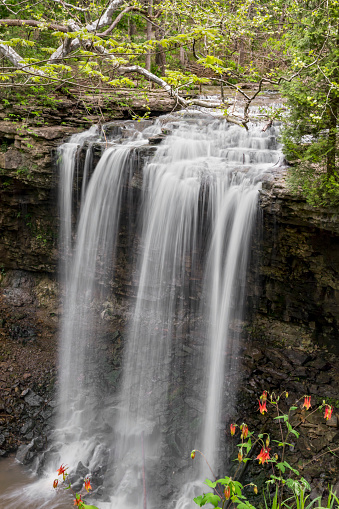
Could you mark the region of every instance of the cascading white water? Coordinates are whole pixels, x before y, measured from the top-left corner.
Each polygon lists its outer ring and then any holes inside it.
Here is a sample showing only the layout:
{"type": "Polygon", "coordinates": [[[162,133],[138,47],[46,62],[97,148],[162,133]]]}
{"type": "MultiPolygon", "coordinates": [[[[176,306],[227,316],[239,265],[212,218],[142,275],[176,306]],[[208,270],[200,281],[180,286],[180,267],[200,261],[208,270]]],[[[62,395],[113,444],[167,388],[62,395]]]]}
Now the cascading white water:
{"type": "Polygon", "coordinates": [[[66,274],[69,265],[66,260],[72,254],[72,209],[73,197],[72,195],[74,183],[74,174],[76,170],[77,157],[76,156],[78,150],[85,142],[89,138],[96,134],[97,126],[92,126],[89,130],[72,136],[68,143],[61,145],[58,150],[58,159],[60,186],[59,199],[59,214],[60,218],[59,239],[59,243],[63,262],[60,270],[62,278],[68,279],[68,274],[66,274]]]}
{"type": "MultiPolygon", "coordinates": [[[[221,411],[225,390],[229,392],[228,405],[230,409],[235,393],[235,378],[238,343],[236,319],[241,318],[252,227],[256,215],[258,194],[263,173],[279,161],[280,151],[267,148],[272,143],[274,128],[268,134],[253,125],[250,133],[220,121],[201,123],[171,122],[167,127],[172,132],[161,145],[152,161],[144,170],[144,177],[141,249],[137,270],[139,289],[126,349],[122,393],[122,408],[117,426],[119,435],[117,452],[119,467],[110,508],[128,504],[128,496],[136,490],[140,496],[130,496],[130,506],[142,505],[143,496],[140,478],[136,475],[146,463],[146,475],[154,480],[163,460],[166,439],[163,435],[167,427],[171,374],[186,338],[184,331],[192,329],[199,305],[190,308],[189,302],[199,291],[200,314],[205,320],[200,324],[205,344],[205,355],[197,361],[192,355],[191,362],[201,374],[196,386],[196,393],[203,394],[201,404],[205,410],[200,433],[199,446],[207,453],[213,467],[219,467],[218,449],[220,441],[221,411]],[[204,287],[199,290],[193,283],[202,261],[205,266],[203,273],[204,287]],[[150,437],[142,450],[141,435],[150,437]],[[232,384],[225,385],[225,368],[232,384]],[[199,252],[206,251],[205,261],[199,252]]],[[[185,367],[180,366],[178,378],[185,379],[185,367]]],[[[191,403],[190,392],[187,388],[185,402],[191,403]]],[[[187,501],[183,494],[180,504],[186,505],[187,501]]],[[[192,448],[197,444],[192,443],[187,446],[192,448]]],[[[199,475],[206,473],[203,467],[199,475]]]]}
{"type": "MultiPolygon", "coordinates": [[[[91,472],[109,456],[105,481],[106,501],[96,501],[101,509],[113,509],[121,506],[142,507],[144,497],[143,482],[146,477],[148,506],[159,505],[159,498],[181,509],[192,505],[192,484],[186,484],[178,495],[188,464],[189,451],[197,447],[206,453],[215,469],[220,467],[221,432],[225,393],[230,410],[235,395],[239,326],[242,312],[252,229],[256,215],[258,194],[263,174],[279,161],[280,153],[276,148],[274,127],[263,133],[258,126],[251,126],[249,133],[235,125],[191,113],[180,120],[176,117],[165,119],[168,135],[143,171],[142,208],[139,221],[140,239],[135,276],[138,286],[137,297],[128,327],[121,391],[118,404],[105,399],[97,383],[103,352],[97,345],[96,331],[100,313],[96,304],[102,297],[102,289],[114,270],[115,243],[119,230],[119,217],[123,191],[130,176],[129,156],[134,147],[146,142],[143,138],[160,131],[159,123],[132,142],[106,148],[86,187],[89,167],[85,163],[80,214],[75,242],[72,247],[72,188],[77,148],[92,132],[62,147],[64,192],[60,204],[62,219],[61,242],[64,247],[66,289],[60,347],[59,408],[54,444],[55,464],[60,461],[74,468],[80,460],[91,472]],[[151,478],[158,494],[152,499],[151,478]],[[176,459],[168,459],[175,451],[176,459]],[[104,431],[106,424],[112,431],[104,431]]],[[[206,471],[202,468],[187,475],[187,480],[203,479],[206,471]]],[[[86,163],[91,158],[87,150],[86,163]]]]}
{"type": "Polygon", "coordinates": [[[263,133],[259,127],[252,127],[250,133],[231,128],[226,135],[227,147],[220,145],[220,156],[227,161],[228,168],[232,173],[229,179],[220,175],[210,183],[209,212],[212,219],[211,230],[211,240],[206,264],[204,289],[205,303],[204,313],[207,325],[207,349],[205,358],[206,376],[205,387],[206,397],[202,445],[203,450],[207,454],[213,470],[217,472],[222,463],[218,457],[218,445],[224,430],[221,421],[224,399],[223,394],[227,393],[227,412],[231,413],[235,395],[237,368],[237,358],[239,343],[239,326],[237,322],[242,318],[244,292],[246,281],[246,271],[249,257],[251,233],[257,210],[258,192],[261,187],[262,175],[279,160],[280,152],[276,150],[269,150],[268,146],[272,141],[272,133],[263,133]]]}

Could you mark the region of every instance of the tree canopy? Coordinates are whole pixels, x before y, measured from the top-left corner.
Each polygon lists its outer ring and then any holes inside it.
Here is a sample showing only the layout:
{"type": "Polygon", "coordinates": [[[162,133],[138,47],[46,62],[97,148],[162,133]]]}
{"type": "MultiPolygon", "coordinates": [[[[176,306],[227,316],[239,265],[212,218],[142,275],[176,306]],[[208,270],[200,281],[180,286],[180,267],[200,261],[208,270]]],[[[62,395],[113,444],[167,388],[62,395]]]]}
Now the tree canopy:
{"type": "Polygon", "coordinates": [[[339,79],[339,6],[337,0],[194,0],[141,0],[43,0],[0,0],[0,22],[2,66],[0,70],[0,88],[29,87],[35,84],[53,89],[72,86],[85,90],[113,90],[118,87],[140,87],[150,82],[176,98],[178,106],[185,107],[191,104],[221,108],[228,119],[246,127],[250,119],[250,105],[266,84],[277,87],[287,99],[288,112],[283,136],[287,155],[298,161],[315,180],[308,185],[316,194],[319,186],[318,172],[334,185],[336,180],[338,93],[339,79]],[[201,99],[187,99],[184,92],[191,87],[210,81],[235,89],[244,102],[243,114],[237,116],[228,112],[226,103],[207,103],[201,99]],[[251,82],[253,87],[250,91],[240,84],[251,82]]]}

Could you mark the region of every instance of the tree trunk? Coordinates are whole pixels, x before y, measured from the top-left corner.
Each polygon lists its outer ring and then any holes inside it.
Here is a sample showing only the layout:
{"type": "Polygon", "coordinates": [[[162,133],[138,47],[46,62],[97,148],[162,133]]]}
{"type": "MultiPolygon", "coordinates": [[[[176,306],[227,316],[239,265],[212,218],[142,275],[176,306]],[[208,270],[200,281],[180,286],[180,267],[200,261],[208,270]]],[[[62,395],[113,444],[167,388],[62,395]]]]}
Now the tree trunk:
{"type": "MultiPolygon", "coordinates": [[[[151,50],[149,50],[146,55],[146,70],[151,71],[151,50]]],[[[152,38],[152,25],[150,21],[147,21],[147,40],[151,40],[152,38]]],[[[148,15],[152,17],[153,11],[153,0],[148,0],[148,15]]]]}
{"type": "Polygon", "coordinates": [[[330,109],[329,128],[328,141],[329,149],[327,153],[327,174],[330,176],[336,174],[336,150],[337,128],[337,118],[338,110],[337,97],[334,91],[333,97],[334,96],[330,102],[330,109]]]}
{"type": "MultiPolygon", "coordinates": [[[[162,76],[166,76],[165,75],[166,55],[162,46],[160,43],[157,47],[157,49],[155,57],[156,65],[160,68],[162,76]]],[[[163,33],[162,35],[160,28],[156,29],[156,39],[160,41],[163,37],[163,33]]]]}
{"type": "MultiPolygon", "coordinates": [[[[331,91],[329,98],[329,124],[328,128],[329,132],[328,137],[328,144],[329,148],[327,154],[327,175],[331,176],[336,174],[336,155],[337,133],[338,100],[338,93],[335,89],[331,91]]],[[[338,58],[336,62],[336,67],[333,74],[332,80],[336,83],[338,83],[339,75],[339,63],[338,58]]],[[[336,45],[336,49],[339,50],[339,24],[337,28],[336,45]]]]}

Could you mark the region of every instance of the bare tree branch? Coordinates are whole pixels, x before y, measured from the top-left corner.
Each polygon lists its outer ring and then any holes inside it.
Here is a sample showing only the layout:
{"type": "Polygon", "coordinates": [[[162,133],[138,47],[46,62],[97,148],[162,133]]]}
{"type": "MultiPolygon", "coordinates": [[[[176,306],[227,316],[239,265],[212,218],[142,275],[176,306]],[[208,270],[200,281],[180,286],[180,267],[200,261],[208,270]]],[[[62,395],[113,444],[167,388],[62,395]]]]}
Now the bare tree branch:
{"type": "Polygon", "coordinates": [[[145,16],[147,16],[147,15],[146,11],[144,11],[136,7],[132,6],[128,6],[121,12],[113,22],[109,28],[103,32],[96,35],[103,36],[105,36],[110,34],[112,31],[117,25],[120,22],[124,15],[131,11],[136,11],[141,13],[145,16]]]}
{"type": "Polygon", "coordinates": [[[27,64],[23,64],[23,59],[13,48],[9,46],[4,44],[0,44],[0,53],[5,57],[9,59],[14,66],[18,69],[24,69],[26,73],[27,72],[30,72],[36,75],[43,76],[45,76],[43,72],[37,69],[31,67],[27,67],[27,64]]]}
{"type": "MultiPolygon", "coordinates": [[[[94,32],[112,22],[112,17],[114,13],[126,0],[112,0],[105,11],[102,16],[90,24],[86,25],[85,29],[89,32],[94,32]]],[[[69,53],[79,48],[80,46],[80,42],[78,38],[75,38],[69,46],[63,44],[52,54],[50,58],[50,62],[64,58],[69,53]]],[[[69,24],[71,31],[77,31],[81,29],[79,28],[73,20],[69,20],[69,24]]]]}
{"type": "Polygon", "coordinates": [[[60,4],[64,7],[68,7],[68,8],[82,12],[88,12],[88,8],[83,8],[67,3],[62,0],[52,0],[55,2],[60,4]]]}
{"type": "Polygon", "coordinates": [[[112,22],[112,17],[114,13],[125,1],[126,0],[112,0],[109,4],[107,8],[101,17],[93,22],[93,23],[87,25],[86,28],[89,32],[93,32],[96,31],[112,22]]]}

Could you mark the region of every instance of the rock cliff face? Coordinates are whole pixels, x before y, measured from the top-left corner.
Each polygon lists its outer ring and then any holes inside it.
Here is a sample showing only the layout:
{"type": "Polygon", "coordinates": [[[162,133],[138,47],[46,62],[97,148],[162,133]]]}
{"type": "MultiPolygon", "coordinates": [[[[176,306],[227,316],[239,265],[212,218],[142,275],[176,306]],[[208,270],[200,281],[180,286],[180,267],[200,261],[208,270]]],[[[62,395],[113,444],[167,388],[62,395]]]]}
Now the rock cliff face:
{"type": "Polygon", "coordinates": [[[26,127],[9,122],[0,122],[0,136],[2,151],[0,155],[0,197],[1,201],[0,218],[0,262],[3,268],[55,273],[57,260],[56,244],[57,240],[57,176],[54,162],[56,149],[65,138],[76,132],[77,128],[63,127],[26,127]]]}
{"type": "MultiPolygon", "coordinates": [[[[241,422],[250,414],[255,416],[247,420],[254,427],[259,428],[263,425],[257,410],[257,396],[264,390],[288,390],[291,404],[297,396],[311,395],[315,405],[325,399],[335,407],[333,419],[327,424],[317,415],[308,429],[302,424],[303,414],[300,409],[296,413],[302,436],[290,459],[291,463],[300,467],[312,460],[304,473],[313,483],[315,493],[324,491],[328,482],[335,483],[339,469],[337,459],[326,456],[315,463],[313,459],[324,452],[329,445],[333,449],[339,446],[338,416],[339,404],[338,326],[339,322],[339,233],[338,210],[315,209],[289,193],[285,183],[286,171],[280,168],[264,182],[260,198],[261,212],[253,242],[254,258],[249,276],[247,338],[242,350],[242,380],[239,396],[238,415],[225,417],[225,421],[236,418],[241,422]]],[[[0,156],[0,277],[1,293],[0,326],[0,361],[4,376],[0,383],[5,396],[0,402],[0,455],[16,449],[21,442],[26,442],[48,430],[46,419],[53,415],[53,393],[57,359],[56,340],[59,311],[58,288],[56,281],[57,255],[57,174],[54,163],[56,147],[78,128],[64,126],[26,127],[3,120],[0,124],[1,151],[0,156]]],[[[134,294],[129,255],[136,241],[123,234],[130,228],[124,220],[127,205],[122,213],[122,233],[119,237],[117,276],[114,283],[115,301],[106,301],[102,315],[107,322],[107,333],[110,337],[108,377],[115,383],[120,373],[120,358],[128,306],[126,297],[134,294]],[[115,320],[109,321],[114,309],[118,309],[115,320]]],[[[132,184],[134,202],[138,200],[141,179],[139,169],[154,149],[150,147],[135,154],[135,174],[132,184]]]]}
{"type": "MultiPolygon", "coordinates": [[[[264,183],[261,195],[261,205],[263,213],[263,258],[261,268],[261,292],[259,300],[259,312],[268,321],[283,323],[287,335],[292,335],[297,345],[314,343],[319,346],[325,346],[333,352],[339,352],[338,329],[339,307],[339,232],[338,209],[316,209],[290,194],[286,185],[286,170],[280,170],[264,183]]],[[[284,333],[279,341],[284,342],[284,333]]]]}
{"type": "MultiPolygon", "coordinates": [[[[264,390],[273,391],[278,394],[288,391],[288,401],[282,403],[284,412],[300,398],[292,420],[301,435],[288,450],[288,460],[312,485],[312,498],[325,493],[328,485],[334,485],[339,489],[338,477],[339,465],[338,459],[328,453],[328,449],[337,450],[339,443],[338,419],[339,415],[339,392],[338,329],[339,307],[338,281],[339,265],[338,209],[315,209],[300,198],[291,195],[286,184],[287,169],[279,169],[268,177],[260,194],[261,218],[262,229],[257,228],[253,248],[255,255],[249,277],[248,298],[251,318],[247,324],[248,337],[243,346],[242,355],[242,382],[239,392],[238,420],[246,418],[256,430],[265,425],[279,440],[279,434],[272,421],[259,415],[257,397],[264,390]],[[330,421],[325,421],[323,412],[317,412],[306,422],[306,411],[301,408],[305,394],[311,396],[313,410],[325,400],[334,407],[333,416],[330,421]]],[[[260,477],[260,470],[254,466],[251,473],[260,477]]]]}

